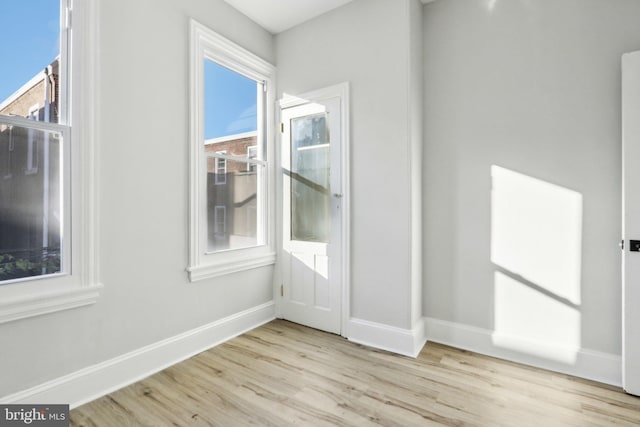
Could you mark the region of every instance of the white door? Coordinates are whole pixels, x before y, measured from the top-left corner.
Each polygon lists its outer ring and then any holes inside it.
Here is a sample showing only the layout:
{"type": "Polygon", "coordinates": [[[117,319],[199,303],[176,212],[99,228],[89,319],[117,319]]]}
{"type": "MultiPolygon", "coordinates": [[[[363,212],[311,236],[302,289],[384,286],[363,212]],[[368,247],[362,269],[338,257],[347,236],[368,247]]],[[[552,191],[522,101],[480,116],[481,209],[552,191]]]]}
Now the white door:
{"type": "Polygon", "coordinates": [[[623,346],[622,355],[623,387],[629,394],[640,395],[640,51],[624,55],[622,63],[622,88],[623,140],[622,148],[623,156],[623,214],[622,237],[623,255],[622,260],[623,306],[623,346]]]}
{"type": "Polygon", "coordinates": [[[282,300],[282,314],[285,319],[332,333],[341,334],[342,256],[342,224],[340,212],[342,202],[341,151],[341,125],[340,98],[332,98],[325,101],[300,105],[282,109],[282,141],[283,205],[282,268],[283,277],[282,300]]]}

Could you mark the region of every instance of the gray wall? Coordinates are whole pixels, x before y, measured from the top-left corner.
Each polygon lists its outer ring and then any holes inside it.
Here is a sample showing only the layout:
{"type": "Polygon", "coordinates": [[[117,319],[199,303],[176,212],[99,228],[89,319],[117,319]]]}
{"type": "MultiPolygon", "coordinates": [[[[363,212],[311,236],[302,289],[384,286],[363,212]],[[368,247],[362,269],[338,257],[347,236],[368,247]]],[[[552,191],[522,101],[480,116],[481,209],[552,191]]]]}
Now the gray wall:
{"type": "Polygon", "coordinates": [[[99,152],[101,259],[101,280],[104,285],[103,294],[95,305],[0,325],[0,397],[16,392],[201,326],[272,299],[271,267],[189,284],[186,273],[188,236],[188,28],[190,16],[273,63],[275,56],[272,36],[221,0],[111,0],[99,2],[100,48],[99,152]]]}
{"type": "Polygon", "coordinates": [[[294,95],[348,81],[350,85],[351,137],[351,317],[403,328],[412,328],[412,301],[411,176],[410,171],[411,145],[410,48],[410,5],[418,1],[376,0],[357,0],[277,36],[278,92],[294,95]]]}
{"type": "Polygon", "coordinates": [[[640,2],[633,0],[537,0],[533,1],[493,0],[488,1],[440,0],[424,6],[425,128],[424,178],[425,272],[424,312],[426,316],[490,330],[494,328],[494,274],[499,268],[491,262],[491,166],[496,165],[582,194],[581,300],[578,306],[581,318],[581,347],[619,355],[621,351],[620,252],[617,246],[620,236],[621,201],[620,58],[624,52],[640,49],[640,2]]]}

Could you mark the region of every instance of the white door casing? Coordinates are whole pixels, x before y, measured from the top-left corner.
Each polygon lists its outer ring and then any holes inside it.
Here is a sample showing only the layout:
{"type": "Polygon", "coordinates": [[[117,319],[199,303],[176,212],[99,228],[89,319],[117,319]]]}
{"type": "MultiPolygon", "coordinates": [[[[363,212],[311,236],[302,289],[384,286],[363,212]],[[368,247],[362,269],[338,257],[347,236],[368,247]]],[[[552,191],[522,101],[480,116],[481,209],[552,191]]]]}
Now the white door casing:
{"type": "Polygon", "coordinates": [[[346,84],[315,92],[306,96],[281,100],[281,120],[282,212],[280,260],[282,283],[280,298],[280,313],[283,318],[318,329],[338,334],[344,333],[344,320],[348,314],[348,258],[348,205],[347,201],[348,179],[348,170],[345,166],[346,123],[344,105],[348,87],[346,84]]]}
{"type": "Polygon", "coordinates": [[[622,161],[623,165],[622,174],[622,240],[623,251],[622,262],[622,359],[623,387],[629,394],[640,395],[640,203],[640,140],[640,51],[622,55],[622,161]]]}

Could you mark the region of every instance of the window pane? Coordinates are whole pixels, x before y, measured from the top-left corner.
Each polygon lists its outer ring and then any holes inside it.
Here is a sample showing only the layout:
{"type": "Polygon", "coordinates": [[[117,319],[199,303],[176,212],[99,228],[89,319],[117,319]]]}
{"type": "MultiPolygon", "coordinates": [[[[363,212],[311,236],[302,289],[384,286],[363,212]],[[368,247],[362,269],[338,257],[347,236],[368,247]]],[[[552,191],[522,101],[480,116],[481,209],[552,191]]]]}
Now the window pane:
{"type": "Polygon", "coordinates": [[[325,114],[321,114],[292,119],[291,125],[291,240],[318,242],[329,242],[331,222],[330,217],[330,153],[328,129],[325,114]]]}
{"type": "Polygon", "coordinates": [[[205,140],[257,131],[257,82],[252,80],[209,60],[205,60],[205,95],[204,99],[205,105],[205,140]]]}
{"type": "Polygon", "coordinates": [[[209,157],[207,176],[207,205],[208,227],[208,251],[213,252],[225,250],[252,247],[263,243],[258,240],[258,197],[259,179],[263,166],[258,166],[255,170],[247,171],[247,162],[224,159],[226,166],[223,177],[219,176],[222,172],[215,167],[220,158],[209,157]]]}
{"type": "Polygon", "coordinates": [[[243,160],[258,158],[258,141],[257,132],[258,124],[257,107],[260,95],[257,82],[212,61],[204,60],[205,92],[204,96],[205,132],[204,150],[207,160],[207,252],[213,252],[252,247],[263,244],[258,233],[259,215],[259,179],[261,168],[243,160]]]}
{"type": "Polygon", "coordinates": [[[61,208],[61,138],[55,133],[16,126],[0,125],[0,281],[45,275],[61,272],[62,217],[61,208]]]}
{"type": "Polygon", "coordinates": [[[40,121],[57,123],[59,115],[58,100],[59,93],[60,27],[60,0],[3,0],[0,9],[0,38],[4,41],[0,50],[0,115],[11,115],[34,118],[40,121]]]}

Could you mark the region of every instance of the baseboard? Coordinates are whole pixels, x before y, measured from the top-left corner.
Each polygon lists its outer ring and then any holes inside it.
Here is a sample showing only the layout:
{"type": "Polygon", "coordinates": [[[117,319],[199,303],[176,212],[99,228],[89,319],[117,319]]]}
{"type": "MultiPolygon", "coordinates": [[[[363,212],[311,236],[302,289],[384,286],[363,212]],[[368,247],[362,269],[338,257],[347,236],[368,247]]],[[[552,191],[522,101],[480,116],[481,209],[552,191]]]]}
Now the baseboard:
{"type": "Polygon", "coordinates": [[[431,318],[424,318],[426,336],[428,340],[490,356],[588,379],[616,386],[621,386],[621,356],[587,349],[576,349],[571,360],[559,361],[563,358],[556,356],[566,354],[566,349],[546,343],[533,342],[517,337],[500,336],[496,337],[493,331],[468,325],[431,318]],[[534,352],[539,354],[530,354],[516,349],[534,348],[534,352]],[[553,355],[552,359],[542,357],[540,353],[553,355]]]}
{"type": "Polygon", "coordinates": [[[70,404],[71,409],[143,379],[166,368],[211,348],[274,319],[274,303],[271,301],[175,336],[92,366],[21,392],[0,398],[2,404],[20,403],[33,404],[37,403],[58,404],[70,404]]]}
{"type": "Polygon", "coordinates": [[[424,322],[418,322],[413,329],[404,329],[360,319],[352,318],[348,322],[348,329],[346,338],[353,342],[411,357],[417,357],[426,342],[424,331],[424,322]]]}

